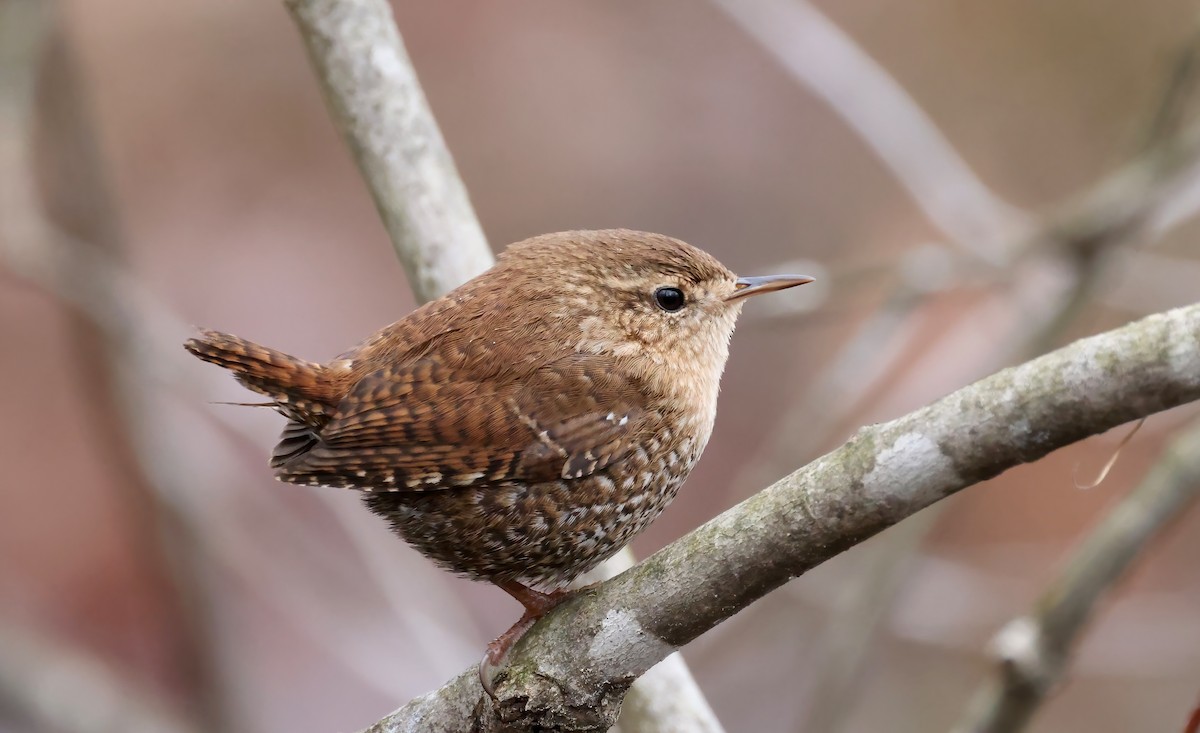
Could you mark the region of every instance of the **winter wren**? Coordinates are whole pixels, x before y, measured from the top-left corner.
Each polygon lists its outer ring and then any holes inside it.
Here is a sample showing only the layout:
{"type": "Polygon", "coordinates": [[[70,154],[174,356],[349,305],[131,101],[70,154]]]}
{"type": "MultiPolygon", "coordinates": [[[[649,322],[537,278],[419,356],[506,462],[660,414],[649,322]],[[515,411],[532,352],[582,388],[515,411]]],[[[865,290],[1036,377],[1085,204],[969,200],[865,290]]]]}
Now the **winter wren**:
{"type": "Polygon", "coordinates": [[[563,232],[536,237],[510,246],[490,270],[378,332],[359,346],[326,364],[308,362],[224,333],[205,331],[184,346],[196,356],[230,370],[245,387],[262,394],[289,420],[269,461],[281,481],[361,490],[368,508],[387,519],[400,536],[448,571],[498,585],[527,607],[523,619],[489,648],[490,663],[497,663],[511,643],[565,594],[533,590],[559,588],[617,552],[661,514],[700,457],[713,427],[719,383],[736,319],[747,296],[804,284],[811,278],[790,275],[738,278],[713,257],[687,244],[662,235],[623,230],[563,232]]]}

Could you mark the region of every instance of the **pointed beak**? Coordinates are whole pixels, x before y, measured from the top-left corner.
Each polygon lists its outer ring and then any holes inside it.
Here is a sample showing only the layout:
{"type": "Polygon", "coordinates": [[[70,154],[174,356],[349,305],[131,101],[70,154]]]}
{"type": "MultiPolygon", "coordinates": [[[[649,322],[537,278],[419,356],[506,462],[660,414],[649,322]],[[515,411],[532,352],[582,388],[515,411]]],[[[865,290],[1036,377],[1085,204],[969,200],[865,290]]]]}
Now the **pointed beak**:
{"type": "Polygon", "coordinates": [[[738,278],[735,284],[735,292],[725,298],[725,302],[731,302],[751,296],[785,289],[813,282],[815,278],[798,275],[770,275],[772,276],[750,277],[738,278]]]}

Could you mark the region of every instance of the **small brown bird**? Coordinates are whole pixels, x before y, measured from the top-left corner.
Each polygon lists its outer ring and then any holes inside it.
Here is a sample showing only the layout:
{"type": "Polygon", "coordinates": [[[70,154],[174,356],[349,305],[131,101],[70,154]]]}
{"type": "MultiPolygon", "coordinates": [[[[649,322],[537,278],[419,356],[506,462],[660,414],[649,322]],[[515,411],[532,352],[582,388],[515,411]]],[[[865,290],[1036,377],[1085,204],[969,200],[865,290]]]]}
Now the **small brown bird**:
{"type": "Polygon", "coordinates": [[[811,278],[793,275],[739,278],[708,254],[668,236],[624,230],[548,233],[510,246],[490,270],[378,332],[361,345],[326,364],[308,362],[228,334],[206,331],[184,345],[194,355],[230,370],[245,387],[262,394],[289,420],[269,462],[282,482],[360,489],[369,508],[389,521],[398,534],[437,564],[460,575],[497,584],[525,606],[523,619],[489,646],[484,665],[496,665],[524,631],[565,597],[561,587],[617,552],[661,514],[699,459],[713,428],[719,383],[737,317],[747,297],[807,283],[811,278]]]}

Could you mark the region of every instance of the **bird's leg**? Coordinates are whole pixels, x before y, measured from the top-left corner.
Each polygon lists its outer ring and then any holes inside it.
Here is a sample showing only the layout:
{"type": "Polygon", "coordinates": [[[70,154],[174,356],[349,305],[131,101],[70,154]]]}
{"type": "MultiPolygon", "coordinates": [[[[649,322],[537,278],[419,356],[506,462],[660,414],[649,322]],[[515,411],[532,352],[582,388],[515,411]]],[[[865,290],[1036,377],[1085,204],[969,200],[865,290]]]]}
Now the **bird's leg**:
{"type": "Polygon", "coordinates": [[[521,618],[509,629],[489,644],[479,667],[479,675],[482,687],[495,701],[494,684],[495,675],[513,645],[539,620],[575,592],[567,590],[556,590],[548,594],[539,592],[514,581],[503,581],[495,584],[524,605],[525,611],[521,618]]]}

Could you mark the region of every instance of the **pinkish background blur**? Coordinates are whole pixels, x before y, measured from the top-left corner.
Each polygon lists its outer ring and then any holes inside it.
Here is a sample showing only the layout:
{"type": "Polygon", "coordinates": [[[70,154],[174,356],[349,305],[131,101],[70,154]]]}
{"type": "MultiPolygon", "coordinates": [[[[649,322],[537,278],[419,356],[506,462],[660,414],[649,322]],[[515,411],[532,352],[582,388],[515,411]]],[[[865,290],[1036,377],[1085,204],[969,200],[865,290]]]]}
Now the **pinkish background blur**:
{"type": "MultiPolygon", "coordinates": [[[[145,383],[133,401],[111,394],[94,336],[53,295],[0,268],[0,457],[0,649],[17,681],[0,673],[0,732],[74,730],[70,710],[90,704],[68,673],[42,675],[39,665],[80,653],[168,709],[229,730],[313,732],[358,729],[477,661],[484,644],[517,617],[517,605],[497,590],[444,575],[387,533],[349,494],[273,483],[264,460],[281,423],[273,414],[208,403],[246,397],[234,383],[178,349],[190,323],[226,330],[311,359],[327,359],[415,305],[366,191],[327,114],[295,28],[280,2],[77,0],[56,5],[86,103],[87,119],[118,220],[120,253],[145,291],[133,316],[151,320],[161,338],[145,352],[171,388],[145,383]],[[160,493],[185,526],[159,524],[146,496],[160,493]],[[29,713],[57,709],[62,721],[29,713]]],[[[1069,282],[1059,261],[1032,259],[988,277],[958,276],[962,249],[934,225],[860,136],[717,5],[700,2],[404,2],[393,5],[407,46],[493,248],[549,230],[622,226],[670,233],[708,250],[740,273],[819,269],[823,283],[747,307],[725,378],[717,427],[705,458],[668,513],[634,547],[647,554],[845,439],[859,424],[895,417],[1026,354],[1033,326],[1069,282]],[[909,308],[890,306],[899,288],[932,290],[909,308]],[[854,354],[841,352],[863,325],[875,323],[854,354]]],[[[699,683],[728,731],[946,731],[990,669],[985,644],[1004,623],[1030,606],[1080,536],[1137,482],[1174,430],[1200,413],[1192,406],[1149,420],[1099,488],[1076,490],[1106,462],[1125,430],[1089,441],[963,493],[918,526],[895,528],[771,595],[684,650],[699,683]],[[867,645],[839,698],[827,674],[853,656],[859,639],[867,645]]],[[[1177,55],[1196,33],[1194,6],[1180,0],[969,3],[847,0],[816,5],[896,79],[1000,200],[1044,215],[1135,156],[1177,55]]],[[[1065,686],[1034,721],[1033,731],[1179,731],[1200,690],[1200,512],[1193,510],[1147,552],[1092,625],[1065,686]]],[[[1185,220],[1161,235],[1116,244],[1085,307],[1052,336],[1054,344],[1196,299],[1200,286],[1195,224],[1185,220]]],[[[3,0],[5,54],[30,39],[15,24],[32,15],[30,0],[3,0]]],[[[31,152],[9,125],[0,144],[31,152]]]]}

